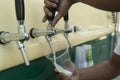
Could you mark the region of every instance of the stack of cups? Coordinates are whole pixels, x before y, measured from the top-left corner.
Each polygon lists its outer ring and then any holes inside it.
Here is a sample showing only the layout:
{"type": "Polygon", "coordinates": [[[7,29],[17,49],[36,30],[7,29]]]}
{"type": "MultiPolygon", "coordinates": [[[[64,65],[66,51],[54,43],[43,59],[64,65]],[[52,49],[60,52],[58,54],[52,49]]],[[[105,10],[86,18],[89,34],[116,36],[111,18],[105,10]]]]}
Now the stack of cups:
{"type": "Polygon", "coordinates": [[[77,46],[76,48],[75,59],[75,65],[79,68],[84,68],[88,67],[93,66],[94,62],[93,63],[92,53],[92,49],[91,45],[85,45],[81,46],[77,46]]]}
{"type": "Polygon", "coordinates": [[[76,49],[75,61],[75,65],[79,68],[83,68],[87,67],[87,63],[86,59],[85,52],[84,48],[81,46],[77,46],[76,49]]]}

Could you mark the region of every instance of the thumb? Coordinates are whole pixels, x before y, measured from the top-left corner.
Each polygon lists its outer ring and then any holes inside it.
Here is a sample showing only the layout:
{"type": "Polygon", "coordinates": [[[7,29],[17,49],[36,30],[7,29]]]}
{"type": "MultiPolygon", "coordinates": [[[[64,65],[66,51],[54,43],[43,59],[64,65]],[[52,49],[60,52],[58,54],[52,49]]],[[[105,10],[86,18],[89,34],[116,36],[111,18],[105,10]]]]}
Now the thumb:
{"type": "Polygon", "coordinates": [[[55,17],[52,23],[53,27],[55,27],[55,26],[62,16],[59,12],[55,17]]]}

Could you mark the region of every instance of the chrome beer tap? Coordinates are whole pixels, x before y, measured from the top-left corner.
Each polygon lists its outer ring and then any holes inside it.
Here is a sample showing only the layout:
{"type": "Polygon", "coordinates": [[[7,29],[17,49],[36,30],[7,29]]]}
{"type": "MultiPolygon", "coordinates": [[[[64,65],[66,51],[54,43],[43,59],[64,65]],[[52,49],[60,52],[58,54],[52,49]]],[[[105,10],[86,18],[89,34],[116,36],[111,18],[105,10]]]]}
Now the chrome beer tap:
{"type": "Polygon", "coordinates": [[[68,38],[69,35],[68,34],[72,32],[72,28],[70,28],[70,26],[68,22],[69,18],[69,14],[68,13],[64,16],[64,20],[65,24],[64,27],[66,31],[65,30],[64,35],[67,41],[70,48],[72,48],[72,46],[68,38]]]}
{"type": "Polygon", "coordinates": [[[52,23],[53,18],[54,20],[55,10],[56,12],[55,8],[52,9],[51,7],[50,9],[53,14],[50,18],[48,15],[47,19],[48,17],[48,21],[47,30],[41,30],[37,28],[32,28],[30,31],[30,36],[33,38],[41,36],[46,36],[44,37],[49,36],[55,35],[55,30],[53,30],[52,23]]]}
{"type": "Polygon", "coordinates": [[[30,34],[31,38],[35,38],[41,36],[45,36],[45,37],[49,44],[51,51],[53,52],[55,52],[51,50],[53,49],[52,36],[53,36],[60,33],[64,33],[65,38],[66,38],[69,45],[71,47],[70,41],[69,41],[68,37],[68,33],[72,32],[72,29],[69,28],[68,19],[68,14],[64,16],[65,24],[65,29],[56,29],[52,26],[52,22],[54,18],[55,14],[56,8],[50,8],[48,9],[52,12],[52,16],[47,16],[48,21],[47,30],[45,31],[46,30],[41,30],[37,28],[33,28],[30,30],[30,34]]]}
{"type": "Polygon", "coordinates": [[[30,65],[30,64],[27,57],[26,52],[24,48],[25,48],[24,43],[26,41],[29,39],[29,35],[28,34],[25,30],[24,21],[25,14],[24,9],[24,0],[15,0],[15,3],[16,15],[18,22],[19,26],[18,27],[18,33],[13,33],[2,31],[0,33],[0,43],[3,44],[10,43],[11,41],[15,41],[17,44],[19,49],[22,54],[24,61],[27,66],[30,65]]]}
{"type": "Polygon", "coordinates": [[[47,30],[41,30],[37,28],[32,28],[29,33],[30,33],[31,38],[35,38],[41,36],[45,36],[45,37],[49,44],[50,48],[53,54],[54,53],[55,53],[53,46],[52,39],[51,37],[56,34],[56,30],[53,29],[52,24],[52,20],[54,19],[55,11],[56,11],[54,7],[53,10],[51,7],[50,9],[53,14],[50,18],[48,15],[47,19],[48,17],[48,21],[47,30]]]}
{"type": "Polygon", "coordinates": [[[26,53],[24,49],[24,41],[27,41],[29,39],[29,35],[28,34],[25,30],[24,21],[25,16],[25,12],[24,8],[25,10],[24,5],[24,0],[15,0],[16,16],[19,24],[18,29],[18,33],[24,35],[25,37],[25,38],[16,42],[18,45],[19,49],[21,52],[26,65],[30,65],[30,64],[27,57],[26,53]]]}
{"type": "MultiPolygon", "coordinates": [[[[48,22],[47,31],[55,31],[52,25],[52,22],[54,18],[56,10],[56,8],[50,8],[48,9],[52,12],[52,16],[47,16],[48,22]]],[[[55,58],[55,51],[53,46],[52,37],[54,34],[53,35],[49,35],[45,36],[45,37],[49,44],[51,50],[54,55],[55,58]]],[[[55,60],[54,59],[54,61],[55,61],[55,60]]]]}

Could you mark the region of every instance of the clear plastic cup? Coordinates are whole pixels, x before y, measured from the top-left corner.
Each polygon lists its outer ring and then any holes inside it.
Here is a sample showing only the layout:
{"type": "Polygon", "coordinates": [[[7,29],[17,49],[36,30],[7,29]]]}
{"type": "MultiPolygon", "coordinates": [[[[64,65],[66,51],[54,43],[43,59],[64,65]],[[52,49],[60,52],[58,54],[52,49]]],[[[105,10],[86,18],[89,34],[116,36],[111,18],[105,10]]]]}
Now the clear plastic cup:
{"type": "MultiPolygon", "coordinates": [[[[61,67],[66,70],[70,71],[72,74],[73,70],[71,67],[71,62],[72,64],[71,59],[69,53],[69,49],[67,48],[64,50],[60,51],[56,53],[56,63],[61,67]]],[[[50,54],[45,57],[48,59],[54,64],[54,54],[50,54]]]]}

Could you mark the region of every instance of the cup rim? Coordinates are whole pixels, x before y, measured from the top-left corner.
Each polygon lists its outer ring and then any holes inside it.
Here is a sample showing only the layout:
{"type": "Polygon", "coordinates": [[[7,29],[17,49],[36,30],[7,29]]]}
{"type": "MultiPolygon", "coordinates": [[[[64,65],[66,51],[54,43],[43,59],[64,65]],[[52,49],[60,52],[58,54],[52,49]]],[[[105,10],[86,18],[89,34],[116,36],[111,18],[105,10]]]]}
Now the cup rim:
{"type": "MultiPolygon", "coordinates": [[[[65,55],[68,50],[69,52],[69,48],[67,47],[64,52],[64,53],[57,57],[56,58],[57,59],[58,59],[64,55],[65,55]]],[[[49,58],[51,57],[48,56],[51,54],[47,55],[46,54],[46,58],[51,60],[55,58],[49,58]]],[[[56,54],[57,54],[57,53],[56,52],[56,54]]]]}

